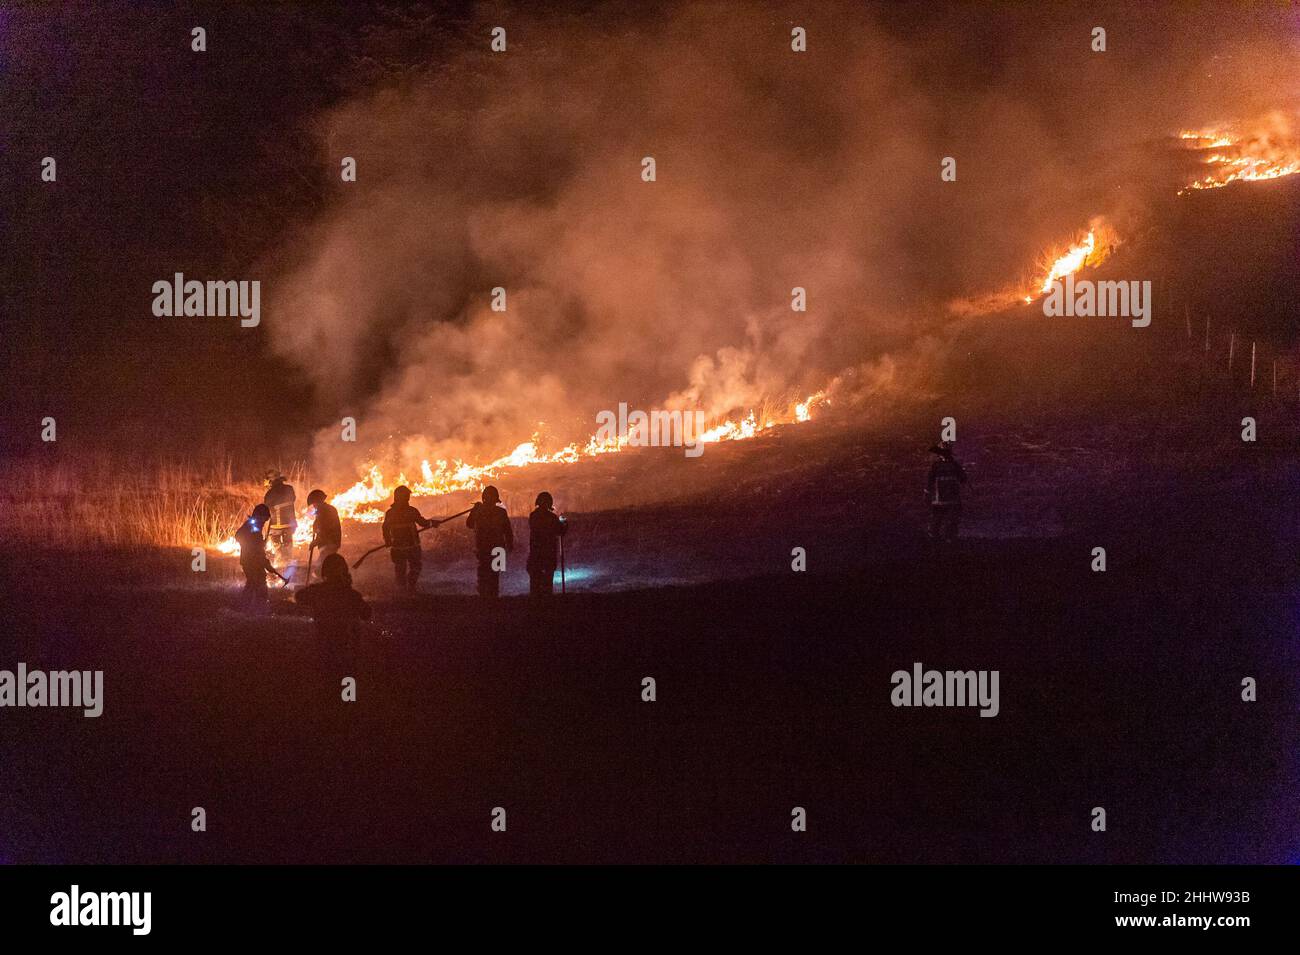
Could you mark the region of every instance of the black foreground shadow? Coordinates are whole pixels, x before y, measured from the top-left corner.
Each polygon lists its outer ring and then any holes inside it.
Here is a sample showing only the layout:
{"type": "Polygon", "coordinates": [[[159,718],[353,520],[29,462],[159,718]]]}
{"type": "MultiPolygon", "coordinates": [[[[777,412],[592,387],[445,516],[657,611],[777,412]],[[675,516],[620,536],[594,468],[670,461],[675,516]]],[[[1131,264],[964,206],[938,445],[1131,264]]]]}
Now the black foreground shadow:
{"type": "Polygon", "coordinates": [[[1269,537],[1267,516],[1232,533],[1155,518],[1160,542],[1114,549],[1107,574],[1090,573],[1087,540],[971,541],[936,556],[919,542],[864,556],[851,573],[794,575],[679,589],[570,596],[540,608],[519,597],[486,608],[473,598],[445,597],[376,605],[381,626],[357,661],[327,659],[304,621],[282,614],[259,620],[230,613],[223,593],[95,588],[93,559],[3,568],[9,625],[0,666],[103,668],[106,711],[98,720],[67,710],[4,709],[0,715],[4,784],[0,791],[4,862],[1123,862],[1278,863],[1299,859],[1295,599],[1286,585],[1295,560],[1269,537]],[[919,661],[928,668],[1000,670],[1000,715],[981,719],[976,709],[891,707],[890,673],[919,661]],[[340,702],[341,676],[359,678],[357,703],[340,702]],[[792,807],[807,809],[808,832],[791,832],[792,807]],[[1258,681],[1258,703],[1240,700],[1244,676],[1258,681]],[[207,832],[190,831],[193,806],[207,810],[207,832]],[[644,676],[657,680],[657,702],[640,701],[644,676]],[[505,807],[507,832],[490,831],[490,812],[505,807]],[[1106,808],[1107,832],[1090,831],[1095,806],[1106,808]]]}

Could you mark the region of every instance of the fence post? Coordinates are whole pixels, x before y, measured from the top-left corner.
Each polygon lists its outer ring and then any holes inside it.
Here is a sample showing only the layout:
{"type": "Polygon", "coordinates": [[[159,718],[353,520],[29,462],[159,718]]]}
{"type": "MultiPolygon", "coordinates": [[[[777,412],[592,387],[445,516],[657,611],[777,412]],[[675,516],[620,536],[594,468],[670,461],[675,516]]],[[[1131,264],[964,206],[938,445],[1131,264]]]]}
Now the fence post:
{"type": "Polygon", "coordinates": [[[1251,360],[1250,387],[1253,389],[1255,385],[1256,373],[1256,342],[1252,340],[1251,360]]]}

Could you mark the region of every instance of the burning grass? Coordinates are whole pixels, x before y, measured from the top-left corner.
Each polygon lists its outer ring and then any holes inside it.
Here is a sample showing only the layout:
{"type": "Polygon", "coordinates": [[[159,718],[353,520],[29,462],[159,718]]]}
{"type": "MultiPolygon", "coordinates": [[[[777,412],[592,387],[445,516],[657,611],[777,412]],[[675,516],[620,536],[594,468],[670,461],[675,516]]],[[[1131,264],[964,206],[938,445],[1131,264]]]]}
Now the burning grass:
{"type": "MultiPolygon", "coordinates": [[[[236,479],[232,461],[160,461],[127,463],[101,453],[77,463],[33,456],[0,464],[0,532],[11,543],[56,549],[189,547],[206,546],[231,536],[253,505],[262,499],[264,489],[258,480],[236,479]]],[[[305,469],[299,464],[289,472],[290,481],[305,485],[305,469]]]]}
{"type": "MultiPolygon", "coordinates": [[[[60,550],[212,547],[225,554],[238,553],[232,536],[252,507],[263,499],[264,488],[260,480],[237,476],[231,459],[127,462],[103,452],[74,463],[51,456],[34,455],[0,464],[0,531],[11,543],[60,550]]],[[[484,465],[438,462],[436,473],[424,461],[422,479],[408,479],[403,473],[388,481],[377,467],[371,467],[369,478],[332,499],[347,519],[377,521],[397,484],[411,484],[418,498],[442,497],[465,491],[476,491],[482,483],[521,468],[538,465],[561,465],[624,450],[623,444],[603,449],[569,447],[546,456],[529,441],[502,458],[484,465]]],[[[747,417],[715,426],[703,439],[708,442],[744,440],[783,423],[805,422],[830,399],[820,392],[796,402],[771,401],[749,412],[747,417]]],[[[285,475],[298,490],[300,514],[296,542],[305,545],[310,536],[311,519],[304,507],[310,484],[305,465],[297,463],[285,475]]]]}
{"type": "MultiPolygon", "coordinates": [[[[10,543],[55,550],[174,548],[209,547],[225,554],[238,553],[232,536],[253,506],[263,499],[264,485],[253,477],[261,468],[243,468],[240,476],[232,459],[128,461],[100,451],[73,462],[54,453],[39,454],[0,463],[0,531],[10,543]]],[[[485,465],[439,462],[436,474],[424,462],[422,480],[399,474],[387,481],[376,466],[371,469],[369,479],[333,497],[344,517],[365,522],[379,520],[396,484],[409,483],[420,498],[436,498],[476,491],[483,482],[535,465],[564,465],[624,449],[622,445],[602,451],[572,446],[554,454],[541,454],[532,443],[524,443],[511,454],[485,465]]],[[[771,401],[749,411],[748,417],[716,426],[703,439],[709,442],[741,440],[754,437],[780,424],[805,422],[830,401],[820,392],[799,401],[771,401]]],[[[295,463],[285,474],[298,491],[299,521],[295,542],[304,546],[310,537],[311,519],[304,502],[311,485],[305,464],[295,463]]]]}
{"type": "Polygon", "coordinates": [[[1202,173],[1178,192],[1184,196],[1190,191],[1220,188],[1238,182],[1266,181],[1300,173],[1300,144],[1297,140],[1295,118],[1280,111],[1276,111],[1248,126],[1236,123],[1225,124],[1204,129],[1179,131],[1178,137],[1184,147],[1194,153],[1203,167],[1202,173]]]}
{"type": "MultiPolygon", "coordinates": [[[[383,508],[397,485],[408,485],[416,498],[436,498],[462,491],[471,491],[507,472],[542,465],[566,465],[624,451],[636,447],[625,434],[602,439],[598,432],[584,444],[576,442],[549,453],[540,447],[538,436],[519,444],[509,453],[485,463],[475,464],[459,460],[423,460],[408,470],[386,471],[377,463],[366,464],[364,476],[349,488],[330,500],[344,518],[370,523],[382,520],[383,508]]],[[[822,408],[831,403],[827,388],[801,397],[769,398],[743,415],[737,414],[715,423],[697,437],[701,443],[710,444],[751,439],[777,426],[807,422],[822,408]]]]}

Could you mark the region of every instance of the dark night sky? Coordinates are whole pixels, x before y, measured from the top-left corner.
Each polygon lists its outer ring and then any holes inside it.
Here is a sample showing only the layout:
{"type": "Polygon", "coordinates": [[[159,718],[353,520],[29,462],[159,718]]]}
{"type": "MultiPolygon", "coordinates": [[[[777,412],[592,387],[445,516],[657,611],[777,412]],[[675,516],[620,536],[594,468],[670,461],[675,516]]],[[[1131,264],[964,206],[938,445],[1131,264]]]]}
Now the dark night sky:
{"type": "MultiPolygon", "coordinates": [[[[155,319],[150,312],[150,284],[179,270],[194,278],[265,278],[282,233],[317,210],[328,187],[312,157],[310,118],[365,77],[366,24],[386,20],[372,4],[233,5],[71,4],[0,12],[5,97],[0,102],[4,191],[3,314],[7,391],[4,445],[11,450],[31,445],[35,417],[52,413],[65,426],[158,435],[163,442],[200,433],[229,448],[247,437],[262,441],[309,422],[311,394],[292,370],[266,353],[262,329],[242,330],[237,321],[218,319],[155,319]],[[47,154],[59,162],[56,188],[39,182],[39,162],[47,154]],[[190,29],[199,24],[208,30],[208,53],[190,51],[190,29]]],[[[433,28],[448,38],[458,29],[454,10],[433,28]]]]}

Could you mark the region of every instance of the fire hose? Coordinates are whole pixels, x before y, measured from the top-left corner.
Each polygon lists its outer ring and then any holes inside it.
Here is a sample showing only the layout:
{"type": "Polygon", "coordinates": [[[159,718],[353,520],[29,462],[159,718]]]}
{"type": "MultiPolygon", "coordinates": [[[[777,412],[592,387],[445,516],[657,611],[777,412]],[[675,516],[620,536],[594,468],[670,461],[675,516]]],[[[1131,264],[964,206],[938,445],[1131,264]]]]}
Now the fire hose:
{"type": "MultiPolygon", "coordinates": [[[[438,526],[442,524],[469,513],[473,508],[471,507],[457,513],[441,519],[433,521],[426,527],[421,529],[417,532],[417,536],[427,530],[438,526]]],[[[360,567],[366,558],[372,554],[389,548],[393,546],[391,543],[385,543],[369,550],[362,555],[352,566],[354,570],[360,567]]]]}

